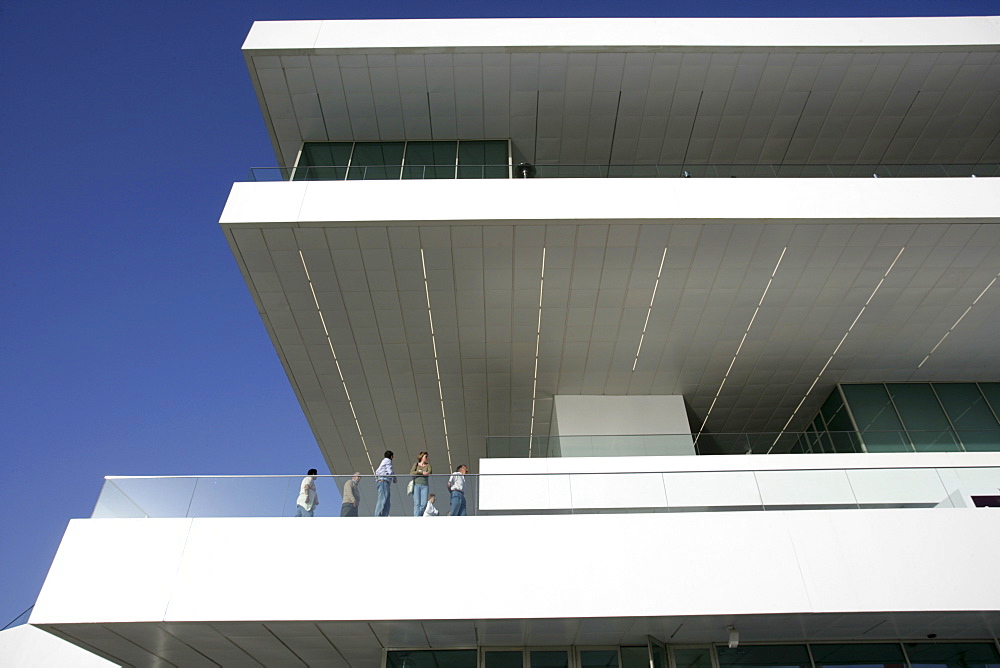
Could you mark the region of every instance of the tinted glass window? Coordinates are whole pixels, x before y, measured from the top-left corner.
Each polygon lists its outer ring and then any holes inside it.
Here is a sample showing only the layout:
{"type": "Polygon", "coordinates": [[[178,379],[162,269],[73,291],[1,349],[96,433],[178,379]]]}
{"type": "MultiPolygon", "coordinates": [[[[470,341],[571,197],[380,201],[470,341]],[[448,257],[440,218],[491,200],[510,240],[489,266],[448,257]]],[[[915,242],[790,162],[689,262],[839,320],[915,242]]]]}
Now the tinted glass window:
{"type": "Polygon", "coordinates": [[[913,668],[1000,668],[1000,656],[994,646],[986,643],[914,643],[905,645],[906,652],[913,668]]]}

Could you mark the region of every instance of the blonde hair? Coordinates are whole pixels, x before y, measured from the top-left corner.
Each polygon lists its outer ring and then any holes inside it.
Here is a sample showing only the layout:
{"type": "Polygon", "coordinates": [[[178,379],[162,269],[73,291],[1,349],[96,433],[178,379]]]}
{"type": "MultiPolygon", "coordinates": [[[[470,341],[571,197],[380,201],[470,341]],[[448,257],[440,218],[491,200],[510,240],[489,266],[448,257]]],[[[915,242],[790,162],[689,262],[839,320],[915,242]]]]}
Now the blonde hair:
{"type": "Polygon", "coordinates": [[[426,451],[421,451],[418,455],[416,462],[417,465],[419,465],[424,456],[428,456],[429,459],[429,453],[426,451]]]}

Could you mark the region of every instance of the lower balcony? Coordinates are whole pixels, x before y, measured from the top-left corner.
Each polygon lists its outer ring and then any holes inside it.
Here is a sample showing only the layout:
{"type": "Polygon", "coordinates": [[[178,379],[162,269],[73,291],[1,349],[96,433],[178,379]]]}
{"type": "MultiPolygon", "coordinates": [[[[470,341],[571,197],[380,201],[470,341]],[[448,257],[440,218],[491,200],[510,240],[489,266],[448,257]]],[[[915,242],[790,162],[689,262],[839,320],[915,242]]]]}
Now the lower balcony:
{"type": "MultiPolygon", "coordinates": [[[[870,472],[884,466],[879,455],[673,457],[671,470],[617,471],[605,460],[602,486],[595,473],[504,473],[484,460],[470,517],[340,517],[340,497],[330,479],[319,478],[320,504],[314,518],[291,518],[298,476],[289,494],[238,493],[232,482],[217,486],[202,478],[194,487],[214,494],[184,496],[185,515],[111,517],[109,495],[103,495],[94,518],[71,521],[29,623],[126,665],[265,665],[438,666],[504,668],[511,655],[488,660],[488,651],[511,652],[533,668],[559,657],[530,654],[531,649],[561,653],[582,668],[585,650],[614,647],[619,668],[626,668],[622,648],[646,646],[650,637],[671,646],[672,668],[722,668],[719,648],[712,649],[707,663],[682,663],[674,650],[729,642],[729,626],[739,632],[740,647],[781,643],[832,643],[991,640],[1000,628],[1000,571],[994,565],[1000,550],[1000,513],[992,508],[965,507],[969,498],[1000,490],[995,453],[896,455],[897,469],[933,474],[942,485],[936,506],[897,497],[895,504],[830,506],[830,471],[856,483],[862,468],[846,466],[843,457],[868,458],[870,472]],[[619,506],[646,504],[649,476],[695,475],[671,491],[740,488],[736,474],[767,481],[757,493],[785,491],[785,500],[819,498],[817,505],[720,506],[651,508],[518,508],[525,498],[557,505],[564,491],[591,488],[605,499],[634,499],[619,506]],[[457,663],[415,651],[472,650],[457,663]],[[799,477],[797,484],[774,485],[782,473],[799,477]],[[209,515],[272,513],[270,517],[226,517],[209,515]],[[788,469],[788,457],[814,468],[788,469]],[[942,494],[957,480],[956,494],[942,494]]],[[[533,466],[582,468],[581,460],[538,459],[533,466]]]]}

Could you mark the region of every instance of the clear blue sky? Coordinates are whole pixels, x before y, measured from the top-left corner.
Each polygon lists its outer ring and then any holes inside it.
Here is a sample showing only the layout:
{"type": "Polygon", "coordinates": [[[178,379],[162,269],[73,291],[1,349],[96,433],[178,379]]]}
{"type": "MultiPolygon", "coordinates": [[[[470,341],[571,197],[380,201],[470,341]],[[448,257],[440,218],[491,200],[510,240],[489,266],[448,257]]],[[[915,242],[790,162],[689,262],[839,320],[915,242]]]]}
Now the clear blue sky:
{"type": "Polygon", "coordinates": [[[769,2],[705,0],[698,2],[525,1],[338,2],[241,0],[91,1],[7,0],[0,5],[0,143],[4,150],[0,178],[0,497],[0,627],[33,603],[69,519],[89,516],[105,475],[238,474],[300,473],[310,466],[326,468],[217,223],[232,181],[245,179],[249,167],[276,164],[239,48],[253,20],[351,18],[578,16],[875,16],[1000,14],[1000,0],[769,2]]]}

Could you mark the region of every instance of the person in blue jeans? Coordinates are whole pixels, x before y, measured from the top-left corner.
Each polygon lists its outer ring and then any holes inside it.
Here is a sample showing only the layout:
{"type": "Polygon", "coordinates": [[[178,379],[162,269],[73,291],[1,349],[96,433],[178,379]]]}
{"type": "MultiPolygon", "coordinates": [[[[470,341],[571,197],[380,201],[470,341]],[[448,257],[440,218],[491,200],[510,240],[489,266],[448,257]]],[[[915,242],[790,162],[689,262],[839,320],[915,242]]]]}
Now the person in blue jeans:
{"type": "Polygon", "coordinates": [[[467,466],[463,464],[458,467],[456,471],[450,477],[448,481],[447,486],[451,493],[451,505],[450,516],[463,516],[467,515],[467,507],[465,495],[465,476],[468,471],[467,466]]]}
{"type": "Polygon", "coordinates": [[[384,457],[375,473],[376,477],[377,497],[374,516],[388,516],[390,511],[391,503],[390,488],[390,484],[395,483],[396,479],[393,469],[392,462],[394,455],[392,451],[387,450],[384,454],[384,457]]]}
{"type": "Polygon", "coordinates": [[[425,451],[421,451],[418,455],[418,459],[409,472],[413,477],[413,499],[414,505],[413,514],[416,518],[422,516],[428,502],[429,486],[429,476],[432,472],[432,468],[429,462],[429,454],[425,451]]]}

